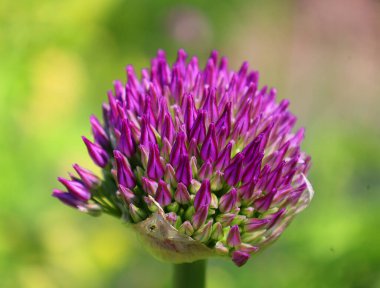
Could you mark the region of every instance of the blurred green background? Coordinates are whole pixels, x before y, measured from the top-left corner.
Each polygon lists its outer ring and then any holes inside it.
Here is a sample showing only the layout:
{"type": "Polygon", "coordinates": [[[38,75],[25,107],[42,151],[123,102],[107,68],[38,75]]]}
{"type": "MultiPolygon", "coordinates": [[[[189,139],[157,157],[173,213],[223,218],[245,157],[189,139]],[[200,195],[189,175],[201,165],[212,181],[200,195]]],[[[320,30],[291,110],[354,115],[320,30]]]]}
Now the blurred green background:
{"type": "Polygon", "coordinates": [[[280,97],[291,99],[291,110],[299,117],[299,125],[307,126],[307,138],[302,147],[314,157],[310,175],[316,194],[311,206],[296,219],[275,245],[241,268],[236,268],[231,261],[210,260],[207,274],[208,288],[225,287],[380,287],[380,84],[380,2],[371,0],[255,1],[179,1],[65,0],[5,1],[0,2],[0,280],[0,287],[71,287],[171,287],[171,265],[158,262],[144,251],[133,234],[115,219],[108,217],[92,218],[65,207],[49,195],[58,184],[55,177],[70,171],[72,162],[94,168],[79,137],[90,133],[88,117],[92,113],[99,115],[101,104],[115,79],[125,80],[124,69],[128,63],[139,69],[146,66],[159,48],[166,49],[169,60],[174,61],[177,48],[185,48],[190,55],[198,55],[203,63],[213,48],[230,57],[232,68],[237,69],[243,60],[248,60],[253,68],[261,71],[261,83],[277,87],[280,97]]]}

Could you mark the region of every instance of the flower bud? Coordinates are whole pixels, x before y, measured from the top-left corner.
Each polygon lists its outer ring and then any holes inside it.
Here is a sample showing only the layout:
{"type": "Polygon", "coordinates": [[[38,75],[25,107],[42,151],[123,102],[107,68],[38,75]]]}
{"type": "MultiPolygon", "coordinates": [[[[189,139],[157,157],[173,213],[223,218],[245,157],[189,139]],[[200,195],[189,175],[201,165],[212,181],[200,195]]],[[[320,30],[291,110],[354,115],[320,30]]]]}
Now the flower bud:
{"type": "Polygon", "coordinates": [[[211,238],[216,241],[223,239],[224,235],[223,228],[221,224],[222,223],[217,222],[213,224],[211,238]]]}
{"type": "Polygon", "coordinates": [[[194,206],[196,211],[202,206],[206,206],[208,207],[211,201],[210,183],[209,180],[204,180],[201,185],[201,186],[195,196],[194,201],[194,206]]]}
{"type": "Polygon", "coordinates": [[[161,162],[157,145],[151,143],[150,146],[149,158],[147,166],[147,173],[150,178],[158,180],[161,179],[164,174],[164,168],[161,162]]]}
{"type": "Polygon", "coordinates": [[[201,242],[202,242],[206,243],[210,238],[212,230],[212,220],[209,220],[206,224],[202,226],[194,233],[193,238],[201,242]]]}
{"type": "Polygon", "coordinates": [[[229,212],[235,205],[237,201],[237,193],[235,188],[232,189],[232,190],[225,194],[221,197],[219,205],[219,209],[222,213],[229,212]]]}
{"type": "Polygon", "coordinates": [[[167,186],[166,182],[160,180],[158,184],[158,187],[156,192],[155,199],[162,207],[169,205],[171,202],[171,194],[167,186]]]}
{"type": "Polygon", "coordinates": [[[235,226],[232,226],[227,236],[226,242],[228,246],[234,247],[240,245],[241,243],[239,228],[237,225],[233,225],[235,226]]]}
{"type": "Polygon", "coordinates": [[[238,251],[234,251],[232,254],[232,261],[239,267],[243,266],[249,259],[250,258],[250,254],[246,252],[238,251]]]}
{"type": "Polygon", "coordinates": [[[207,218],[208,214],[208,206],[206,205],[201,205],[203,206],[199,206],[197,210],[196,208],[195,214],[193,216],[193,221],[192,219],[193,226],[195,229],[199,229],[200,226],[204,224],[207,218]]]}
{"type": "Polygon", "coordinates": [[[165,168],[164,181],[168,183],[172,187],[173,187],[177,186],[177,182],[174,169],[170,164],[167,164],[165,168]]]}
{"type": "Polygon", "coordinates": [[[129,212],[131,217],[135,223],[137,223],[143,221],[147,216],[147,214],[140,208],[131,203],[130,205],[129,203],[129,212]]]}
{"type": "Polygon", "coordinates": [[[175,194],[174,196],[177,203],[182,204],[186,204],[190,202],[190,196],[189,192],[188,192],[186,187],[183,183],[179,183],[175,192],[175,194]]]}
{"type": "Polygon", "coordinates": [[[215,245],[215,250],[218,255],[224,256],[228,255],[229,249],[220,241],[218,241],[215,245]]]}
{"type": "Polygon", "coordinates": [[[128,188],[132,188],[134,187],[136,183],[134,174],[127,159],[123,156],[121,152],[120,152],[116,150],[114,152],[114,156],[116,161],[117,173],[117,180],[119,185],[122,185],[128,188]]]}
{"type": "Polygon", "coordinates": [[[59,177],[58,176],[58,180],[67,188],[68,192],[69,192],[74,195],[78,198],[84,201],[88,201],[91,197],[91,193],[88,188],[84,186],[81,182],[74,180],[72,181],[59,177]]]}
{"type": "Polygon", "coordinates": [[[77,164],[74,164],[73,167],[76,171],[80,177],[85,186],[90,189],[100,184],[100,178],[98,177],[90,171],[84,168],[83,168],[77,164]]]}
{"type": "Polygon", "coordinates": [[[107,165],[109,158],[108,154],[107,153],[100,145],[93,143],[83,136],[82,138],[87,148],[89,154],[92,159],[96,165],[103,168],[107,165]]]}
{"type": "Polygon", "coordinates": [[[181,226],[180,226],[178,230],[182,233],[189,236],[192,236],[194,232],[194,230],[190,222],[188,221],[184,221],[186,222],[183,222],[181,226]]]}

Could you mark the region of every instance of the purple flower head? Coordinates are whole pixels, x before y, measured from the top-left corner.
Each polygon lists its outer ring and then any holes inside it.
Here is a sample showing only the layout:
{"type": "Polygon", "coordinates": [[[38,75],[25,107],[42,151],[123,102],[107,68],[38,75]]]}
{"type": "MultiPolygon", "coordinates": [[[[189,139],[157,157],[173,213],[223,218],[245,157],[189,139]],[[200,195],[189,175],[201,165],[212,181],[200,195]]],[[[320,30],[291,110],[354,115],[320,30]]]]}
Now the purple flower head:
{"type": "Polygon", "coordinates": [[[151,248],[156,248],[159,257],[176,262],[190,262],[221,253],[231,258],[238,267],[244,265],[257,250],[263,248],[278,238],[296,214],[309,205],[313,192],[306,176],[310,168],[311,158],[302,151],[300,146],[304,136],[304,129],[293,132],[297,118],[288,110],[289,100],[276,101],[277,90],[259,86],[259,72],[250,70],[246,61],[238,71],[231,70],[225,57],[220,58],[215,50],[202,69],[196,57],[189,59],[184,51],[180,50],[176,61],[170,66],[163,51],[159,51],[149,68],[143,69],[139,78],[130,64],[126,69],[127,81],[114,81],[113,90],[108,92],[108,102],[102,106],[103,119],[99,120],[93,114],[90,119],[94,142],[82,137],[89,154],[95,164],[102,169],[102,178],[76,164],[73,167],[79,176],[71,176],[71,180],[59,178],[66,191],[54,190],[53,195],[62,202],[83,212],[96,215],[102,212],[130,222],[137,232],[141,234],[151,248]],[[182,241],[190,236],[193,242],[182,241]],[[177,242],[172,239],[183,239],[177,242]]]}

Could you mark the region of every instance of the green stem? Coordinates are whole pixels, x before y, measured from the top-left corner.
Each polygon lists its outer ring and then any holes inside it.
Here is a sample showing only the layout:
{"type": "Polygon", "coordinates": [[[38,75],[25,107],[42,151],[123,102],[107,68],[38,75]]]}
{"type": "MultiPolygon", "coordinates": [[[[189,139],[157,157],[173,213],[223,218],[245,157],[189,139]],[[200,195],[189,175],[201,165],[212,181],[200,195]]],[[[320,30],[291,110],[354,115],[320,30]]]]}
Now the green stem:
{"type": "Polygon", "coordinates": [[[206,260],[201,260],[192,263],[174,264],[174,283],[173,288],[205,288],[206,270],[206,260]]]}

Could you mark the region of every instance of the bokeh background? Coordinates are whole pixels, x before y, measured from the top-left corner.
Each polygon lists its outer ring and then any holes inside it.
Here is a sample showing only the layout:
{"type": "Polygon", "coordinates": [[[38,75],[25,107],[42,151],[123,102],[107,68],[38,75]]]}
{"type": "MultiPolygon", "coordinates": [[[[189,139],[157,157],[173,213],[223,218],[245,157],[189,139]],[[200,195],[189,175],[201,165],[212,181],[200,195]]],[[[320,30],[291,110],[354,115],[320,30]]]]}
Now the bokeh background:
{"type": "Polygon", "coordinates": [[[371,0],[249,1],[195,0],[186,2],[171,0],[156,1],[88,0],[34,0],[0,1],[0,287],[44,288],[57,287],[171,287],[171,265],[158,262],[144,251],[133,234],[116,220],[106,216],[95,219],[63,206],[49,195],[58,184],[55,177],[70,171],[73,162],[89,167],[93,167],[79,136],[90,133],[88,117],[92,113],[100,115],[101,104],[115,79],[125,80],[124,69],[127,64],[133,64],[139,69],[146,66],[159,48],[166,49],[169,60],[174,61],[177,48],[185,48],[190,55],[197,54],[203,63],[213,48],[230,57],[232,67],[237,69],[243,60],[248,60],[253,68],[261,71],[261,83],[277,87],[280,97],[291,99],[291,110],[299,117],[299,125],[307,126],[307,137],[302,147],[314,157],[310,175],[316,194],[311,206],[296,219],[275,245],[241,268],[236,268],[230,261],[210,260],[208,271],[208,287],[380,287],[380,10],[380,1],[371,0]]]}

